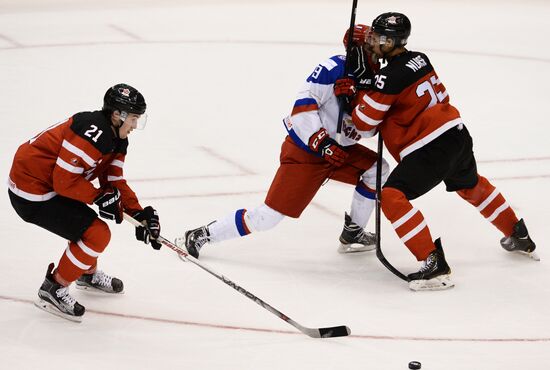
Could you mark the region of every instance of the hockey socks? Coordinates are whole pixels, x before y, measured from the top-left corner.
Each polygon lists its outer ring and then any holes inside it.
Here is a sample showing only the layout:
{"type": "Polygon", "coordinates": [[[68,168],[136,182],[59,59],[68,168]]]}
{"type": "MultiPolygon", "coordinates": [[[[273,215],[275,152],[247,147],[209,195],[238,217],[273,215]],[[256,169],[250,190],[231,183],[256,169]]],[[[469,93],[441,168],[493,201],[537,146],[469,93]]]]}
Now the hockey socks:
{"type": "Polygon", "coordinates": [[[219,219],[208,225],[209,237],[209,241],[214,242],[218,242],[248,235],[252,232],[257,231],[266,231],[276,226],[285,216],[264,204],[249,211],[245,209],[240,209],[224,217],[219,219]]]}
{"type": "Polygon", "coordinates": [[[111,236],[110,231],[106,223],[96,218],[77,242],[71,242],[60,259],[58,267],[55,271],[54,275],[57,281],[65,285],[69,284],[86,272],[91,272],[95,267],[98,256],[101,254],[108,244],[111,236]]]}
{"type": "Polygon", "coordinates": [[[351,220],[357,225],[363,228],[366,226],[371,216],[375,206],[376,192],[368,187],[361,181],[360,181],[356,187],[353,194],[350,212],[351,220]]]}
{"type": "Polygon", "coordinates": [[[401,240],[414,255],[418,261],[426,260],[435,249],[429,229],[421,212],[412,205],[402,192],[394,188],[387,187],[382,190],[381,207],[387,219],[391,222],[394,229],[401,240]]]}
{"type": "Polygon", "coordinates": [[[482,176],[478,175],[478,183],[473,189],[464,189],[457,192],[460,196],[471,204],[490,222],[502,232],[507,237],[513,234],[514,226],[519,220],[512,209],[501,194],[487,179],[482,176]]]}

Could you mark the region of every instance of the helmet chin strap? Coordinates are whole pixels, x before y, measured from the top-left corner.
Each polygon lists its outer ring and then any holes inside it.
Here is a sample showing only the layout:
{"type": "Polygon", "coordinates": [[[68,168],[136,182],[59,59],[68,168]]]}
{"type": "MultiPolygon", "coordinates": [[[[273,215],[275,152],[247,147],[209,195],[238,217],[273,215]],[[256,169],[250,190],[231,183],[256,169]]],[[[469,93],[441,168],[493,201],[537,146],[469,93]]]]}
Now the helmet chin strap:
{"type": "Polygon", "coordinates": [[[125,121],[128,116],[128,113],[124,111],[119,111],[119,118],[121,121],[122,122],[118,127],[113,124],[112,125],[114,129],[115,136],[118,138],[120,138],[120,130],[125,121]]]}

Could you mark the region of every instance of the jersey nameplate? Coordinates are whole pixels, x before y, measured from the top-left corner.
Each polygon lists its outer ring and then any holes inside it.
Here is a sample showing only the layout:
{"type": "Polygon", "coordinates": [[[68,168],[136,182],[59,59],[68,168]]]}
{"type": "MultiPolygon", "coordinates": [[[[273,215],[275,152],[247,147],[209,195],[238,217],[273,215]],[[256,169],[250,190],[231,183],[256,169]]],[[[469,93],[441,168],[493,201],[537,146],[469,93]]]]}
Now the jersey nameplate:
{"type": "Polygon", "coordinates": [[[420,54],[417,56],[409,60],[406,64],[406,66],[415,72],[419,70],[423,67],[427,66],[427,63],[420,54]]]}

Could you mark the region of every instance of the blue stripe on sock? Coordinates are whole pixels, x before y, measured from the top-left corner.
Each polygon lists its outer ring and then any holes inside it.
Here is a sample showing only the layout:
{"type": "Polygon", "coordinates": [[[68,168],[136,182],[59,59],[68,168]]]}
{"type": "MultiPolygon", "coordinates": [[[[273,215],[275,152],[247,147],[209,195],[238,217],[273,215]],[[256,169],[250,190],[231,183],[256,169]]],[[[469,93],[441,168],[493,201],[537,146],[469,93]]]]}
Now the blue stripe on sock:
{"type": "Polygon", "coordinates": [[[376,198],[376,192],[371,190],[364,185],[363,182],[361,182],[356,186],[355,190],[361,195],[369,199],[375,200],[376,198]]]}
{"type": "Polygon", "coordinates": [[[241,209],[236,211],[235,216],[235,223],[240,236],[244,236],[249,234],[246,227],[243,223],[244,214],[246,211],[246,209],[241,209]]]}

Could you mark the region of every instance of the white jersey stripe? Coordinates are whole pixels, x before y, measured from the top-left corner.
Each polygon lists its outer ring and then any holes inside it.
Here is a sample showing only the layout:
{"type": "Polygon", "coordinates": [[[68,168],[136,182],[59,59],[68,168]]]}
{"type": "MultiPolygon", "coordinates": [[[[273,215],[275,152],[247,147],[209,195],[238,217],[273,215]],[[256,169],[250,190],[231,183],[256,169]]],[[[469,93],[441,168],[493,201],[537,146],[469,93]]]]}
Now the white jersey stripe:
{"type": "Polygon", "coordinates": [[[391,106],[392,105],[388,105],[380,103],[379,103],[374,100],[367,95],[364,95],[363,100],[370,106],[379,111],[385,112],[389,110],[391,106]]]}
{"type": "Polygon", "coordinates": [[[35,194],[29,193],[17,188],[16,184],[10,179],[8,179],[8,186],[10,190],[11,191],[16,195],[24,199],[35,202],[43,201],[47,201],[51,199],[57,195],[57,193],[55,192],[50,192],[43,194],[35,194]]]}
{"type": "Polygon", "coordinates": [[[72,173],[77,174],[81,174],[84,172],[84,168],[80,167],[73,166],[58,157],[56,163],[58,166],[72,173]]]}
{"type": "Polygon", "coordinates": [[[366,115],[358,109],[355,110],[357,111],[355,111],[358,117],[361,121],[366,123],[370,125],[371,126],[377,126],[383,121],[381,120],[375,120],[366,115]]]}
{"type": "Polygon", "coordinates": [[[407,147],[402,150],[399,154],[401,160],[407,155],[429,143],[447,131],[452,128],[463,124],[460,117],[453,120],[449,121],[422,139],[416,141],[407,147]]]}
{"type": "Polygon", "coordinates": [[[119,181],[124,179],[123,176],[108,176],[107,179],[109,181],[119,181]]]}
{"type": "Polygon", "coordinates": [[[111,164],[111,165],[116,166],[122,168],[124,167],[124,162],[119,160],[113,160],[111,164]]]}
{"type": "Polygon", "coordinates": [[[83,159],[89,166],[93,166],[95,162],[93,159],[82,150],[72,144],[66,140],[62,141],[62,146],[69,151],[83,159]]]}

